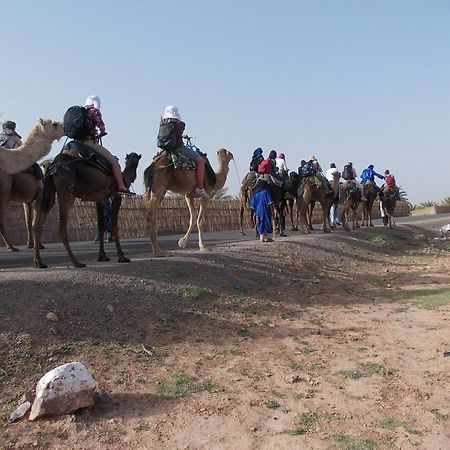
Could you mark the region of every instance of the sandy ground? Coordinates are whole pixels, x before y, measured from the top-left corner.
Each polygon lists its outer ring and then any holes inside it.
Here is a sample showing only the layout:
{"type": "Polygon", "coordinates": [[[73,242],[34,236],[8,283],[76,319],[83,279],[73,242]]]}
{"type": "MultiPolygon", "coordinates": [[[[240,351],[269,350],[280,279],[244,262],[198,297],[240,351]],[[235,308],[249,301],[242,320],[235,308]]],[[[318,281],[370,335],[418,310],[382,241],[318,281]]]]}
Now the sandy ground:
{"type": "Polygon", "coordinates": [[[1,449],[289,449],[450,449],[450,407],[449,372],[450,359],[442,355],[450,349],[449,309],[450,303],[450,243],[419,227],[403,226],[393,230],[379,228],[327,235],[293,236],[264,244],[254,241],[220,245],[208,253],[181,250],[162,260],[147,256],[128,264],[98,263],[84,269],[57,268],[40,271],[29,269],[7,269],[0,273],[2,311],[0,325],[0,412],[3,425],[0,435],[1,449]],[[73,360],[82,361],[93,371],[101,391],[95,407],[68,416],[7,424],[7,418],[20,399],[48,369],[73,360]],[[58,315],[58,323],[46,320],[48,311],[58,315]]]}

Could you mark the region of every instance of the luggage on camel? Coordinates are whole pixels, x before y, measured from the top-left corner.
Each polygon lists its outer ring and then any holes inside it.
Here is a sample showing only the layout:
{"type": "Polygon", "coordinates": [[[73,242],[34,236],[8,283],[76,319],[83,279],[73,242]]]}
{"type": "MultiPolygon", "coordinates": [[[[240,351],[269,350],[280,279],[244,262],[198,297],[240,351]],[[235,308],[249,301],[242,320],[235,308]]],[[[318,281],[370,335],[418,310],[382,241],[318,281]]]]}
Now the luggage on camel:
{"type": "Polygon", "coordinates": [[[254,157],[253,157],[250,163],[250,171],[252,171],[257,172],[259,164],[264,160],[262,156],[256,156],[254,157]]]}
{"type": "Polygon", "coordinates": [[[348,165],[345,165],[343,169],[342,176],[343,179],[348,181],[349,180],[353,179],[354,177],[352,166],[348,165]]]}
{"type": "Polygon", "coordinates": [[[64,116],[63,121],[64,131],[67,137],[77,140],[82,140],[87,138],[89,134],[89,130],[87,126],[87,111],[85,107],[79,106],[71,106],[66,112],[64,116]]]}
{"type": "Polygon", "coordinates": [[[157,146],[163,150],[172,151],[179,147],[179,139],[176,132],[176,119],[162,119],[159,126],[159,130],[157,138],[157,146]]]}
{"type": "Polygon", "coordinates": [[[315,175],[316,169],[313,161],[308,161],[302,166],[301,167],[301,176],[303,177],[307,177],[315,175]]]}

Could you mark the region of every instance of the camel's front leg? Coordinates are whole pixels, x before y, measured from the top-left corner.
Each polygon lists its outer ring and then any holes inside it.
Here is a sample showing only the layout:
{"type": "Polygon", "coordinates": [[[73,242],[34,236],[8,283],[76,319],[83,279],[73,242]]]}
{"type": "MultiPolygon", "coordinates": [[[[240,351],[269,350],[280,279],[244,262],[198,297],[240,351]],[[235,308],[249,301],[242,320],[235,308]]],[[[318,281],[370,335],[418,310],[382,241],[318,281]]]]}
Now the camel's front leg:
{"type": "Polygon", "coordinates": [[[326,202],[322,203],[321,202],[322,211],[322,215],[323,222],[322,231],[325,233],[331,232],[330,231],[327,224],[328,222],[328,209],[325,203],[326,202]]]}
{"type": "MultiPolygon", "coordinates": [[[[187,195],[186,194],[185,198],[188,208],[190,216],[188,229],[183,237],[179,239],[178,244],[179,248],[185,248],[187,247],[191,232],[194,226],[197,216],[197,214],[195,206],[194,198],[187,195]]],[[[200,229],[199,231],[199,237],[200,235],[200,229]]]]}
{"type": "Polygon", "coordinates": [[[121,205],[121,199],[120,195],[116,195],[112,200],[111,209],[112,207],[112,235],[114,239],[115,244],[118,257],[118,263],[129,263],[131,260],[127,257],[125,255],[121,247],[119,232],[118,222],[118,218],[121,205]]]}
{"type": "Polygon", "coordinates": [[[157,211],[162,200],[164,195],[158,196],[153,193],[146,194],[147,209],[146,218],[147,228],[153,252],[155,257],[162,257],[163,254],[159,247],[157,243],[157,228],[156,223],[157,211]],[[150,199],[147,197],[150,196],[150,199]]]}
{"type": "Polygon", "coordinates": [[[201,198],[199,212],[197,218],[197,224],[199,240],[199,245],[200,251],[209,251],[209,248],[204,244],[203,237],[202,223],[203,223],[204,212],[206,208],[208,200],[209,199],[203,198],[201,198]]]}
{"type": "Polygon", "coordinates": [[[97,220],[97,226],[98,232],[99,246],[98,261],[107,261],[111,260],[106,256],[104,249],[104,235],[105,231],[104,216],[104,202],[96,202],[97,220]]]}

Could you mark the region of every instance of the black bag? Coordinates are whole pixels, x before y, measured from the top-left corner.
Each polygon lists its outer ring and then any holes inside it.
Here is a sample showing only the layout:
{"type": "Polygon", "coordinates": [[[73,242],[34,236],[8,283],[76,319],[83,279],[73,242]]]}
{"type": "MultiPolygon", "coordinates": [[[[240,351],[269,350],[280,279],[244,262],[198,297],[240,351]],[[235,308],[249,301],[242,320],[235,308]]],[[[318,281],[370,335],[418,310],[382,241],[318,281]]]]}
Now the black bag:
{"type": "Polygon", "coordinates": [[[308,161],[302,166],[301,175],[304,177],[308,177],[314,175],[316,171],[315,166],[313,161],[308,161]]]}
{"type": "Polygon", "coordinates": [[[258,168],[259,164],[265,159],[261,156],[255,156],[257,157],[253,157],[250,164],[250,171],[254,171],[257,172],[258,170],[258,168]]]}
{"type": "Polygon", "coordinates": [[[79,106],[71,106],[66,112],[64,116],[63,121],[64,131],[67,137],[77,140],[82,140],[88,138],[89,132],[87,125],[87,111],[85,107],[79,106]]]}
{"type": "Polygon", "coordinates": [[[345,180],[350,180],[354,179],[354,176],[352,166],[346,165],[345,164],[342,174],[342,178],[345,180]]]}
{"type": "Polygon", "coordinates": [[[174,150],[180,147],[179,138],[177,134],[176,125],[177,122],[176,119],[162,119],[160,123],[158,135],[157,140],[157,146],[161,149],[169,151],[174,150]]]}

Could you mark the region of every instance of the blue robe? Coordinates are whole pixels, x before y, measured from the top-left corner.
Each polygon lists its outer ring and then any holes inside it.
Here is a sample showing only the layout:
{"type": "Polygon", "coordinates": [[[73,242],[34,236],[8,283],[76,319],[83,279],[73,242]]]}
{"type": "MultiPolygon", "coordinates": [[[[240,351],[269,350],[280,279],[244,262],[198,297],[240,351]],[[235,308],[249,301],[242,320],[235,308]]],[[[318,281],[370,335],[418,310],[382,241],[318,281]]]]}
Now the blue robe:
{"type": "Polygon", "coordinates": [[[263,189],[263,190],[256,192],[253,196],[250,203],[250,207],[255,211],[256,215],[257,229],[259,234],[268,233],[270,234],[273,233],[272,218],[271,211],[269,205],[273,204],[272,198],[270,193],[267,189],[263,189]]]}

